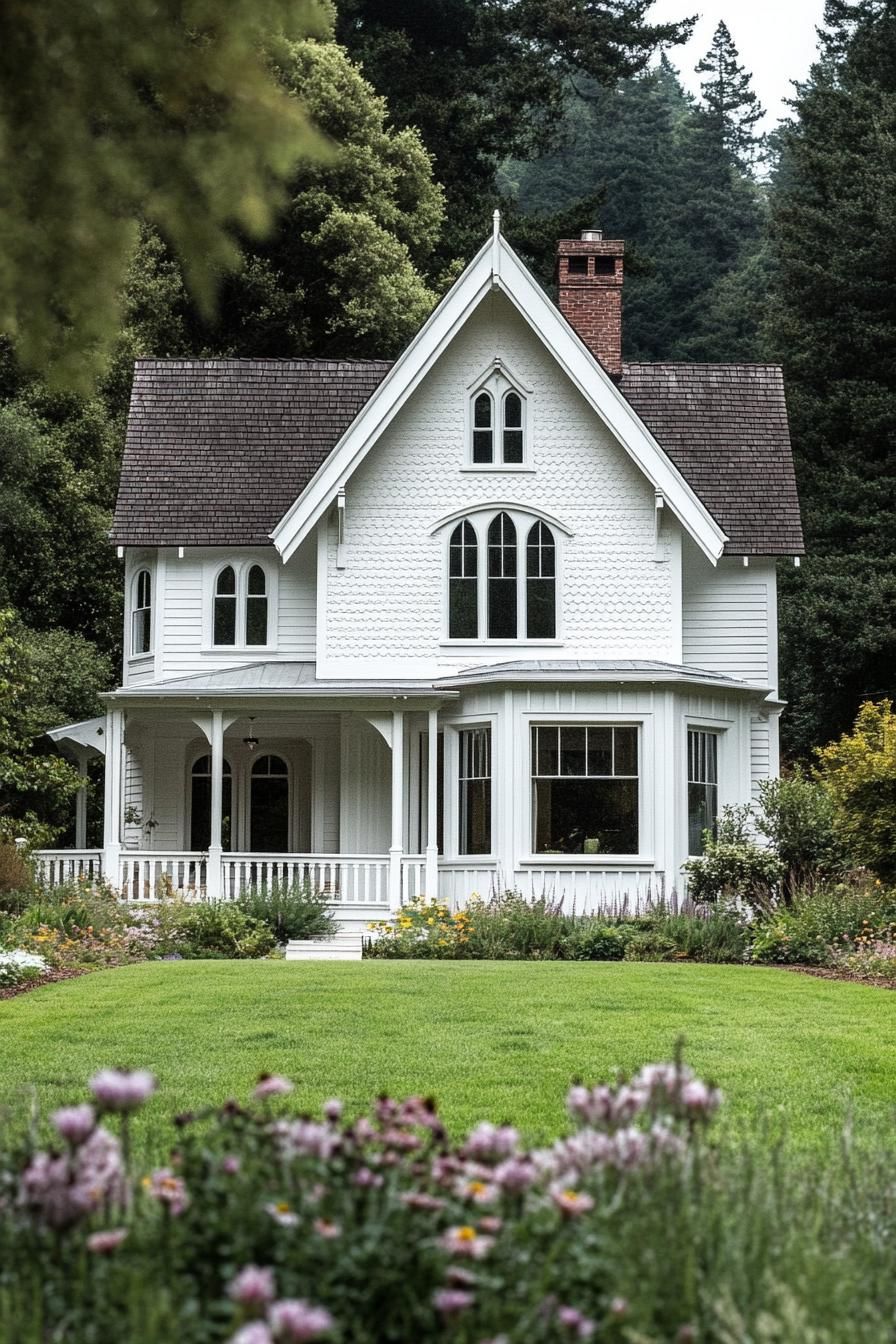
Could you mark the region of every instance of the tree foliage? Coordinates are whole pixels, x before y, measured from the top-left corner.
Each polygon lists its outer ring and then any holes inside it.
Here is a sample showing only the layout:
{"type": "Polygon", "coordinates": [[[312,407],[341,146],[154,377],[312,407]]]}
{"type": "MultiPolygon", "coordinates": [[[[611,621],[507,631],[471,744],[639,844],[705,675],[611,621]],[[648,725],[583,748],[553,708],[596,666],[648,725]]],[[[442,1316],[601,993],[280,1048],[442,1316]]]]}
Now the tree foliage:
{"type": "Polygon", "coordinates": [[[891,700],[885,699],[878,702],[866,702],[861,706],[852,732],[818,751],[818,776],[833,800],[836,827],[856,863],[866,866],[886,881],[896,880],[896,717],[891,700]]]}
{"type": "Polygon", "coordinates": [[[326,30],[331,11],[314,0],[229,0],[224,10],[212,0],[134,0],[112,9],[97,0],[29,0],[0,10],[0,157],[4,187],[0,202],[0,328],[15,339],[22,361],[68,379],[84,367],[86,352],[106,352],[116,332],[122,283],[141,219],[157,227],[181,260],[196,302],[210,312],[220,273],[234,268],[240,256],[233,229],[257,237],[268,231],[299,158],[324,149],[303,103],[272,74],[271,59],[286,59],[285,41],[326,30]]]}

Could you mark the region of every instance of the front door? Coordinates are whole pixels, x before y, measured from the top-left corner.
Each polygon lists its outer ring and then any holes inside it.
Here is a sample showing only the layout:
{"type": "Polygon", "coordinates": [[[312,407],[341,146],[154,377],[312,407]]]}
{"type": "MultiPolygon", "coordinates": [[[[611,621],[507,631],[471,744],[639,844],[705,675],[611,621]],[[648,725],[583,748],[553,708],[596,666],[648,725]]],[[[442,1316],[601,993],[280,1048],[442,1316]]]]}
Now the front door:
{"type": "Polygon", "coordinates": [[[250,807],[249,811],[250,853],[284,854],[290,851],[290,778],[287,763],[278,755],[266,754],[253,762],[250,779],[250,807]]]}

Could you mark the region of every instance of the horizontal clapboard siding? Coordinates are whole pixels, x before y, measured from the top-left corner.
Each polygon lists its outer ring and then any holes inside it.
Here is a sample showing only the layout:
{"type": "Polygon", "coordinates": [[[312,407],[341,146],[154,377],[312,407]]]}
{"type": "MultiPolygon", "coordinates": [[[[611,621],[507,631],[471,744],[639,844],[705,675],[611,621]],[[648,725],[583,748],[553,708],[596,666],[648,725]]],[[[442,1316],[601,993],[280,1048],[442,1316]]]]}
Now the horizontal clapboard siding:
{"type": "Polygon", "coordinates": [[[751,780],[753,796],[756,797],[758,792],[757,785],[760,780],[768,779],[772,774],[770,727],[768,719],[762,719],[755,717],[751,720],[750,743],[751,765],[751,780]]]}
{"type": "Polygon", "coordinates": [[[682,630],[682,651],[685,664],[724,674],[762,686],[774,685],[775,676],[770,645],[773,629],[771,605],[775,601],[773,568],[766,566],[749,566],[722,561],[715,570],[701,560],[691,556],[683,571],[682,630]]]}

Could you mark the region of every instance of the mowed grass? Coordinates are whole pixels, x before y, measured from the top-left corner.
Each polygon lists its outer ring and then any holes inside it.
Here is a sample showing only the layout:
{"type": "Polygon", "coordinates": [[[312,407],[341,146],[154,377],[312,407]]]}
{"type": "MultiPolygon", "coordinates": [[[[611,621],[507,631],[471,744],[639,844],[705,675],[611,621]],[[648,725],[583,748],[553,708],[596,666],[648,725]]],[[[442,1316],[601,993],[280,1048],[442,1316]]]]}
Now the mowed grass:
{"type": "Polygon", "coordinates": [[[341,1096],[353,1112],[381,1092],[434,1094],[452,1131],[483,1119],[512,1120],[532,1139],[550,1139],[564,1128],[563,1098],[571,1079],[600,1080],[618,1066],[627,1070],[671,1055],[677,1038],[685,1038],[687,1059],[701,1075],[715,1080],[726,1090],[728,1123],[738,1124],[762,1112],[804,1146],[831,1139],[850,1112],[858,1133],[888,1133],[896,1101],[896,993],[773,970],[715,966],[591,963],[446,963],[373,961],[358,963],[214,962],[148,963],[97,973],[0,1002],[0,1102],[18,1112],[34,1089],[44,1107],[83,1096],[86,1077],[99,1066],[150,1067],[158,1077],[161,1090],[141,1122],[154,1147],[167,1141],[164,1117],[232,1096],[245,1099],[260,1071],[284,1072],[296,1081],[298,1102],[312,1108],[329,1096],[341,1096]]]}

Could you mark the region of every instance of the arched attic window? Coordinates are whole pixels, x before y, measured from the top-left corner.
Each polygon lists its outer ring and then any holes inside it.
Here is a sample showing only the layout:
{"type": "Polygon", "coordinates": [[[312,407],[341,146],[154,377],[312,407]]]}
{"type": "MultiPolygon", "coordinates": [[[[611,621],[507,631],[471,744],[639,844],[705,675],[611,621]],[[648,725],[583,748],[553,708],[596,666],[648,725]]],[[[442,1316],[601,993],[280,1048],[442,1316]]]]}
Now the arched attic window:
{"type": "Polygon", "coordinates": [[[136,573],[134,584],[134,602],[132,614],[131,647],[132,655],[147,654],[151,649],[152,624],[151,615],[151,601],[152,581],[149,569],[143,568],[136,573]]]}
{"type": "Polygon", "coordinates": [[[236,575],[233,566],[227,565],[219,572],[215,583],[214,606],[214,622],[213,643],[217,646],[233,646],[236,642],[236,619],[237,597],[236,575]]]}
{"type": "Polygon", "coordinates": [[[250,567],[247,579],[246,602],[245,637],[247,646],[262,646],[268,644],[268,611],[267,578],[263,568],[257,564],[250,567]]]}
{"type": "Polygon", "coordinates": [[[488,639],[514,639],[518,638],[517,619],[517,535],[515,526],[509,515],[501,511],[490,523],[487,534],[488,576],[487,600],[488,620],[488,639]]]}
{"type": "Polygon", "coordinates": [[[528,639],[553,639],[556,634],[556,546],[552,532],[543,521],[537,521],[529,531],[526,549],[526,634],[528,639]]]}

